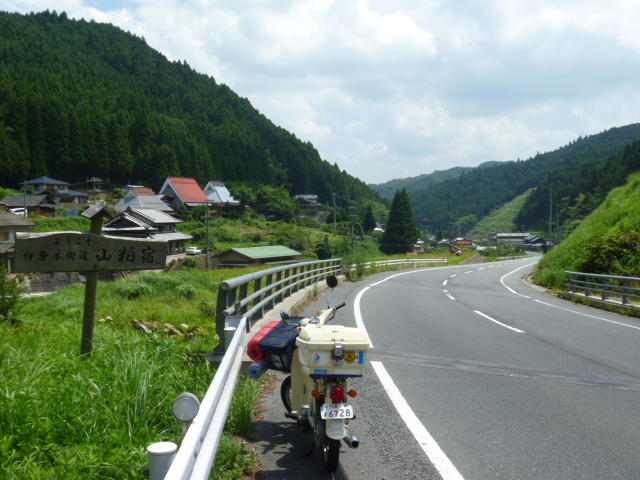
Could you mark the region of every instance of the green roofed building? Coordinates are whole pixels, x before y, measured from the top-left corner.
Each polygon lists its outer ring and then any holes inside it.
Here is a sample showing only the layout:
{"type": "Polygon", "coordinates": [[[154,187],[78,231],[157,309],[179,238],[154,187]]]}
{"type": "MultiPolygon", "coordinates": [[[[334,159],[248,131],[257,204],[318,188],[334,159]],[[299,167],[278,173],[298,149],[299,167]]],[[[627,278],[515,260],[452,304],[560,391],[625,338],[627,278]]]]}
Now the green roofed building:
{"type": "Polygon", "coordinates": [[[242,267],[266,265],[276,265],[292,263],[298,263],[301,253],[281,245],[269,246],[242,248],[235,248],[220,253],[215,256],[218,262],[217,267],[242,267]]]}

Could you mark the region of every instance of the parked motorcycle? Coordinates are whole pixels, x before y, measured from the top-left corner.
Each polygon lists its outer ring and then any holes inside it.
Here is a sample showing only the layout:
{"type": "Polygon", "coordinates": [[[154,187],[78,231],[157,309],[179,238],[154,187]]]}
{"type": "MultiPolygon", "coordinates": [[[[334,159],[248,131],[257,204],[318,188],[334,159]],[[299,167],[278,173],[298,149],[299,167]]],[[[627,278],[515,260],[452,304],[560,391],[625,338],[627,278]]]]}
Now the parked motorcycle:
{"type": "MultiPolygon", "coordinates": [[[[306,431],[313,433],[314,439],[311,449],[318,448],[322,451],[326,472],[335,472],[339,464],[340,446],[341,439],[351,448],[359,447],[359,439],[349,430],[349,424],[356,416],[354,406],[351,402],[357,395],[357,391],[349,387],[348,379],[363,376],[367,353],[371,346],[367,333],[357,328],[326,324],[334,317],[337,310],[345,306],[344,302],[334,307],[330,306],[330,295],[327,309],[319,311],[317,316],[308,318],[289,316],[285,311],[281,312],[282,321],[278,325],[270,324],[266,332],[260,331],[249,344],[249,353],[256,362],[252,366],[255,377],[267,368],[292,373],[282,381],[281,395],[286,411],[286,417],[294,420],[306,431]]],[[[327,285],[333,290],[338,282],[334,275],[327,278],[327,285]]]]}

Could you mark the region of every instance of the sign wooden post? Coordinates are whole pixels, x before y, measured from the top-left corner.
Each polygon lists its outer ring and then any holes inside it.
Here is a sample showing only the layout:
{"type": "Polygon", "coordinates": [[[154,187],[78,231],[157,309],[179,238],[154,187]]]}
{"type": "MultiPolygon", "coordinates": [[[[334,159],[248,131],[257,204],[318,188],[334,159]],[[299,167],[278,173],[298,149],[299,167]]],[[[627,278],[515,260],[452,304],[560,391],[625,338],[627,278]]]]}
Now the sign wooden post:
{"type": "Polygon", "coordinates": [[[104,217],[111,218],[111,214],[101,206],[92,206],[80,215],[91,220],[90,233],[70,232],[59,232],[39,234],[31,233],[17,233],[15,248],[14,271],[18,273],[45,272],[86,272],[86,280],[83,325],[81,344],[81,355],[88,355],[92,353],[98,278],[98,272],[106,271],[161,269],[165,268],[169,245],[165,241],[102,236],[102,222],[104,217]]]}

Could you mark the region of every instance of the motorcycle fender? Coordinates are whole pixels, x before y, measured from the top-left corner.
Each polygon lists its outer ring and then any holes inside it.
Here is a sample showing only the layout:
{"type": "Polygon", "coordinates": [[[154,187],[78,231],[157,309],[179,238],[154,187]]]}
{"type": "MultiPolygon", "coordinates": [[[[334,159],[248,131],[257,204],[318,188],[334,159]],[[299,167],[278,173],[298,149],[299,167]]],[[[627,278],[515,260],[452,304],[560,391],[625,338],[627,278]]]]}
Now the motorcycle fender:
{"type": "Polygon", "coordinates": [[[343,439],[346,435],[346,431],[345,422],[343,419],[326,419],[326,435],[330,438],[335,440],[339,440],[343,439]]]}

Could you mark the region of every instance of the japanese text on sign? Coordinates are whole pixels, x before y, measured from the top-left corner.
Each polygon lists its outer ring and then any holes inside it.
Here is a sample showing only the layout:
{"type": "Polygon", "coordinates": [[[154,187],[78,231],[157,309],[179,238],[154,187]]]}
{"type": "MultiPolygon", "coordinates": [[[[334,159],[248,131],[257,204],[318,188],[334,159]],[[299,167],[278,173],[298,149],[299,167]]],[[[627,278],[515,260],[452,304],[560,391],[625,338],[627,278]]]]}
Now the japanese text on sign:
{"type": "Polygon", "coordinates": [[[86,233],[70,232],[60,232],[45,234],[18,234],[15,247],[15,272],[44,272],[128,270],[164,268],[169,245],[164,241],[142,240],[119,237],[110,237],[86,233]]]}

